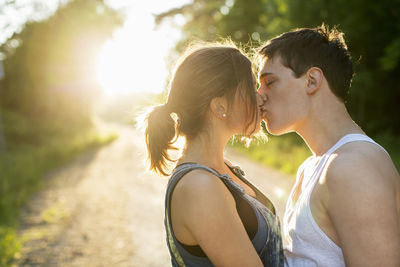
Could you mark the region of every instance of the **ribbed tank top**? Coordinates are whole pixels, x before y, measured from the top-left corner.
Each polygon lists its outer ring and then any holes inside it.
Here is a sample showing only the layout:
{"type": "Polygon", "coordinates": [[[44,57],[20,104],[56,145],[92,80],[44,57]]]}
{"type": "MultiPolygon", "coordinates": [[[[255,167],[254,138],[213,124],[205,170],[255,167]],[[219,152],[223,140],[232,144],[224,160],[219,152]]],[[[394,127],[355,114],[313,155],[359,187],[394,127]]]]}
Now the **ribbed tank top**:
{"type": "Polygon", "coordinates": [[[284,246],[285,258],[285,266],[292,267],[340,267],[345,266],[344,258],[341,248],[334,243],[323,231],[317,224],[312,215],[310,207],[310,197],[315,186],[320,179],[321,175],[329,165],[328,163],[330,158],[335,151],[347,143],[359,141],[374,143],[380,147],[387,153],[382,147],[366,135],[358,134],[348,134],[342,138],[324,154],[320,157],[311,156],[300,166],[297,173],[296,182],[289,197],[286,207],[283,223],[283,233],[288,245],[284,246]],[[304,175],[301,186],[301,192],[296,203],[293,203],[293,195],[301,180],[300,175],[304,175]]]}

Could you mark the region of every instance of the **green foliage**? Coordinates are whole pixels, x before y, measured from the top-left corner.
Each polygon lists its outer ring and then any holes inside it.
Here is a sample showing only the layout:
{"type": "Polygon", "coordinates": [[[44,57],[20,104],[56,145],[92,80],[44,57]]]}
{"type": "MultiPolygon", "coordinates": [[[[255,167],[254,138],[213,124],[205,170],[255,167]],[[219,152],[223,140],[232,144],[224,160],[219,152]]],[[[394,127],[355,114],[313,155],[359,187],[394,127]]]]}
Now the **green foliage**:
{"type": "MultiPolygon", "coordinates": [[[[0,162],[0,231],[0,263],[4,266],[11,260],[18,251],[20,246],[20,242],[15,235],[16,223],[19,208],[28,200],[31,195],[43,186],[43,177],[46,172],[62,165],[70,161],[79,154],[85,151],[108,143],[117,138],[117,135],[108,133],[101,133],[93,125],[88,125],[84,128],[76,129],[64,129],[61,133],[56,125],[52,131],[49,124],[46,129],[54,135],[46,134],[40,138],[36,137],[35,142],[27,143],[17,146],[14,145],[9,149],[5,159],[0,162]]],[[[8,112],[4,119],[6,121],[10,120],[9,115],[17,125],[29,125],[30,123],[23,118],[15,114],[8,112]]],[[[35,135],[36,128],[29,128],[20,135],[23,136],[35,135]]],[[[54,214],[49,214],[43,215],[51,219],[54,214]]],[[[19,132],[22,128],[16,127],[15,129],[19,132]]]]}
{"type": "Polygon", "coordinates": [[[68,217],[68,213],[65,211],[60,203],[57,203],[55,204],[46,210],[42,212],[41,216],[43,221],[47,223],[55,223],[63,219],[68,217]]]}
{"type": "MultiPolygon", "coordinates": [[[[120,13],[108,7],[103,0],[71,0],[59,7],[55,14],[45,20],[28,22],[20,32],[16,33],[0,47],[0,52],[7,57],[4,62],[5,78],[0,83],[0,138],[5,136],[6,148],[0,143],[0,155],[0,266],[8,266],[19,249],[21,241],[16,236],[18,210],[43,184],[43,177],[48,171],[68,162],[82,152],[110,142],[116,138],[115,134],[101,134],[92,122],[92,103],[97,96],[98,87],[94,79],[95,70],[94,59],[100,47],[104,42],[123,21],[120,13]]],[[[43,215],[50,221],[55,215],[51,213],[43,215]]]]}
{"type": "Polygon", "coordinates": [[[359,0],[347,1],[343,0],[327,1],[314,0],[308,1],[288,0],[288,17],[291,22],[292,27],[312,27],[317,26],[324,22],[331,26],[338,25],[339,29],[343,31],[350,51],[354,60],[356,73],[352,85],[347,105],[352,116],[362,127],[369,134],[374,136],[383,131],[389,131],[396,136],[400,136],[400,117],[396,115],[400,113],[400,106],[396,103],[400,96],[400,67],[398,63],[400,58],[400,44],[398,34],[400,30],[400,2],[388,0],[376,1],[363,1],[359,0]]]}
{"type": "Polygon", "coordinates": [[[285,1],[279,0],[250,0],[246,1],[242,0],[229,0],[225,1],[221,0],[195,0],[190,4],[156,15],[156,22],[161,23],[165,18],[172,17],[179,14],[184,16],[186,20],[186,24],[182,27],[183,36],[181,41],[177,44],[176,51],[182,51],[189,42],[198,39],[208,41],[214,41],[220,38],[230,38],[238,43],[258,46],[260,42],[288,29],[288,22],[283,15],[287,8],[285,1]]]}
{"type": "Polygon", "coordinates": [[[400,60],[400,38],[396,38],[392,43],[385,47],[385,54],[380,59],[381,69],[385,71],[390,71],[396,68],[400,60]]]}
{"type": "Polygon", "coordinates": [[[17,254],[21,247],[21,244],[16,235],[14,227],[10,226],[8,226],[0,225],[0,266],[9,266],[10,264],[10,260],[14,258],[17,254]]]}
{"type": "Polygon", "coordinates": [[[295,176],[297,169],[303,161],[312,154],[301,138],[297,134],[291,133],[280,137],[272,136],[268,136],[268,142],[263,141],[253,142],[251,146],[247,147],[241,142],[237,141],[232,142],[232,146],[256,161],[272,167],[290,175],[295,176]]]}
{"type": "MultiPolygon", "coordinates": [[[[24,203],[31,193],[36,191],[41,184],[41,178],[46,171],[59,166],[69,161],[78,154],[88,149],[110,142],[116,138],[116,134],[99,134],[94,126],[89,125],[84,128],[76,129],[64,129],[63,133],[58,130],[49,130],[51,127],[47,125],[49,132],[53,132],[52,136],[46,133],[40,138],[31,143],[27,143],[17,146],[12,146],[8,149],[6,157],[0,163],[0,168],[1,184],[0,193],[2,197],[0,200],[0,222],[6,220],[9,214],[14,213],[20,205],[24,203]]],[[[36,129],[31,128],[24,134],[35,136],[36,129]]],[[[25,124],[17,120],[13,120],[18,124],[25,124]]]]}
{"type": "Polygon", "coordinates": [[[91,81],[90,71],[95,67],[89,65],[102,43],[111,36],[113,31],[122,21],[119,13],[111,9],[101,0],[73,0],[64,5],[52,16],[46,20],[29,22],[20,33],[15,33],[0,49],[6,55],[5,66],[5,79],[0,84],[0,113],[2,125],[0,134],[5,136],[8,155],[0,164],[1,178],[2,178],[0,214],[7,209],[13,210],[25,201],[25,197],[29,195],[30,190],[34,191],[38,177],[51,167],[57,166],[58,162],[64,162],[83,149],[104,141],[95,139],[89,133],[92,128],[91,115],[91,103],[96,94],[96,89],[91,81]]]}
{"type": "Polygon", "coordinates": [[[383,132],[379,134],[375,137],[376,142],[377,142],[385,148],[391,157],[399,173],[400,173],[400,138],[397,137],[392,135],[388,130],[387,132],[383,132]]]}
{"type": "Polygon", "coordinates": [[[24,115],[32,118],[37,117],[49,116],[68,120],[72,117],[86,119],[90,111],[92,101],[96,96],[98,88],[93,81],[93,76],[95,72],[95,58],[101,46],[112,34],[116,27],[120,25],[123,20],[117,11],[110,9],[102,0],[74,0],[63,6],[52,16],[46,20],[29,22],[20,33],[16,33],[1,47],[1,51],[7,55],[4,64],[6,77],[1,86],[0,104],[8,109],[15,110],[24,115]]]}

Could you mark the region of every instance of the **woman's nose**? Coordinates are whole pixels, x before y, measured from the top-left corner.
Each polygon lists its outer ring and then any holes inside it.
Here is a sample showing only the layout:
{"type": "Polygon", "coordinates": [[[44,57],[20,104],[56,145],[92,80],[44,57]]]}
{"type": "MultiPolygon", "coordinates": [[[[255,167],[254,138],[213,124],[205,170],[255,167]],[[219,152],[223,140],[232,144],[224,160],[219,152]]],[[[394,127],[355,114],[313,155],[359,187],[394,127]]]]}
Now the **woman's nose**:
{"type": "Polygon", "coordinates": [[[257,101],[258,105],[262,105],[266,100],[266,96],[264,96],[258,92],[257,93],[257,101]]]}
{"type": "Polygon", "coordinates": [[[267,101],[267,97],[266,94],[264,94],[260,89],[262,88],[260,87],[257,91],[258,98],[263,102],[266,102],[267,101]]]}

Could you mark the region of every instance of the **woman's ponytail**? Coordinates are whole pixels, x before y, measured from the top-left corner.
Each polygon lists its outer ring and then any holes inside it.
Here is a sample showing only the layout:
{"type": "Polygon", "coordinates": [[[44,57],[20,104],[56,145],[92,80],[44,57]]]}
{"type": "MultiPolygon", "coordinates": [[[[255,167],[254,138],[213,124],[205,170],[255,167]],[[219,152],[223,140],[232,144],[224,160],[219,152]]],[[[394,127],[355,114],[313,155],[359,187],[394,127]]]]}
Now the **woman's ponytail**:
{"type": "Polygon", "coordinates": [[[171,113],[168,108],[168,105],[165,104],[154,107],[148,114],[145,119],[146,127],[145,133],[147,149],[150,162],[150,169],[160,174],[167,176],[168,175],[168,162],[175,161],[168,155],[168,150],[172,149],[176,149],[173,145],[177,138],[175,122],[173,118],[171,117],[171,113]]]}

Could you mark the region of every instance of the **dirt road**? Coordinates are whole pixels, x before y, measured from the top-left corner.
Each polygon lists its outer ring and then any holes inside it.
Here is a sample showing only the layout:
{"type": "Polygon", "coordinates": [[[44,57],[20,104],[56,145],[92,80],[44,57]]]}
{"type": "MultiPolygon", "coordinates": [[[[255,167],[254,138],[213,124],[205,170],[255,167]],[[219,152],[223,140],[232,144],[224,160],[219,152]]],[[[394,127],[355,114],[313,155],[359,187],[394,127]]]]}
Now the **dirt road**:
{"type": "MultiPolygon", "coordinates": [[[[47,178],[48,186],[31,200],[22,213],[20,234],[26,241],[17,264],[23,266],[169,266],[169,256],[165,242],[163,223],[164,194],[167,180],[146,172],[145,161],[146,157],[143,139],[135,129],[121,128],[120,138],[110,145],[82,156],[69,165],[51,173],[47,178]]],[[[281,218],[288,191],[292,183],[292,179],[252,161],[230,149],[226,154],[233,164],[239,164],[249,178],[274,202],[281,218]]]]}

